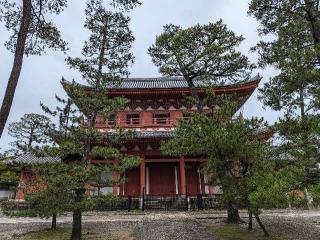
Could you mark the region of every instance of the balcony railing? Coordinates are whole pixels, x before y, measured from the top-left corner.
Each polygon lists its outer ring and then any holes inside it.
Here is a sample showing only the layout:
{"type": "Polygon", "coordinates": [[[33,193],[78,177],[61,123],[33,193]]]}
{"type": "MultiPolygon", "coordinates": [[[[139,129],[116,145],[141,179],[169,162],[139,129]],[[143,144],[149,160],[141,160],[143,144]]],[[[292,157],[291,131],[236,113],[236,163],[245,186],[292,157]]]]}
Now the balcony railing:
{"type": "Polygon", "coordinates": [[[128,119],[124,120],[119,120],[118,123],[119,126],[132,127],[138,127],[145,126],[143,127],[152,126],[170,126],[174,124],[175,122],[175,121],[168,118],[153,118],[150,120],[146,120],[141,118],[137,119],[139,118],[133,119],[133,118],[129,120],[128,119]]]}
{"type": "Polygon", "coordinates": [[[178,120],[178,119],[172,120],[174,119],[164,118],[152,118],[147,120],[140,118],[131,118],[129,119],[119,119],[111,124],[100,122],[96,122],[95,126],[99,128],[111,128],[115,126],[122,127],[130,127],[134,128],[139,127],[157,127],[162,126],[169,127],[174,125],[178,120]]]}
{"type": "Polygon", "coordinates": [[[135,125],[133,126],[139,125],[141,124],[141,120],[143,119],[140,118],[130,118],[123,121],[120,121],[120,123],[123,122],[125,122],[125,125],[135,125]]]}
{"type": "Polygon", "coordinates": [[[152,118],[152,123],[155,124],[160,125],[158,124],[169,125],[172,123],[172,120],[169,119],[171,118],[152,118]]]}
{"type": "Polygon", "coordinates": [[[139,127],[161,127],[161,126],[165,127],[169,127],[175,125],[179,120],[186,119],[186,120],[191,118],[191,116],[187,115],[186,116],[175,118],[174,119],[167,117],[155,117],[146,119],[139,117],[141,118],[133,118],[135,117],[120,119],[115,119],[104,121],[97,121],[95,125],[96,127],[101,128],[111,128],[115,126],[120,127],[136,128],[139,127]]]}

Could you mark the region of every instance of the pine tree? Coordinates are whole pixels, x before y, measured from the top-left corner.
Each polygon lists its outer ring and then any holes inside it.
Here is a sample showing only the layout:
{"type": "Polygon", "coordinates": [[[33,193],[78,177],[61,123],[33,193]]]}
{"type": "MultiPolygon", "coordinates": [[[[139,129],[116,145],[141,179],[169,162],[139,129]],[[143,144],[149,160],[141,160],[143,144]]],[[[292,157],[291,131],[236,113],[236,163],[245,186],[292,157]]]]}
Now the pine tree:
{"type": "MultiPolygon", "coordinates": [[[[292,34],[296,33],[296,30],[307,33],[310,37],[310,45],[317,45],[320,41],[320,27],[319,4],[319,0],[304,0],[306,1],[292,0],[288,1],[284,0],[251,0],[250,6],[249,13],[253,15],[262,23],[261,34],[276,33],[280,31],[284,31],[289,34],[281,35],[284,37],[288,37],[292,34]],[[300,26],[300,30],[296,28],[300,26]]],[[[287,42],[287,46],[289,46],[291,42],[287,42]]],[[[305,45],[306,47],[309,45],[305,45]]]]}
{"type": "Polygon", "coordinates": [[[151,55],[153,63],[159,68],[159,72],[167,76],[182,76],[185,80],[192,91],[192,97],[198,99],[195,89],[196,88],[194,80],[199,79],[206,80],[210,80],[210,84],[214,85],[226,83],[244,81],[250,78],[250,74],[253,67],[249,62],[248,58],[235,49],[245,39],[241,36],[237,36],[221,21],[204,25],[198,24],[192,27],[185,29],[175,25],[171,24],[164,26],[164,32],[156,38],[155,42],[149,49],[149,54],[151,55]]]}
{"type": "MultiPolygon", "coordinates": [[[[62,84],[73,102],[85,117],[70,117],[75,120],[74,124],[65,125],[67,117],[60,118],[60,126],[55,126],[49,130],[49,134],[58,146],[52,149],[52,153],[60,155],[62,164],[36,168],[40,182],[46,182],[45,191],[40,191],[44,198],[50,197],[50,191],[62,194],[68,205],[57,201],[58,205],[65,211],[67,206],[73,213],[73,222],[71,239],[81,239],[82,217],[82,212],[87,209],[88,204],[93,205],[86,191],[87,187],[93,183],[97,185],[118,185],[123,181],[121,177],[126,169],[138,165],[140,160],[138,157],[124,155],[113,146],[120,138],[128,135],[121,132],[106,136],[95,128],[95,124],[97,116],[107,119],[113,113],[123,109],[128,100],[121,98],[108,98],[107,94],[110,84],[117,84],[129,73],[127,69],[133,61],[133,56],[130,50],[134,38],[128,26],[130,19],[121,12],[105,10],[102,0],[91,0],[87,2],[85,27],[91,32],[89,40],[85,42],[82,52],[82,57],[68,58],[67,62],[69,66],[78,70],[82,75],[83,79],[87,81],[90,91],[84,91],[83,86],[75,82],[69,83],[63,79],[62,84]],[[106,164],[99,166],[90,166],[90,160],[94,158],[112,160],[116,160],[118,164],[106,164]],[[120,178],[111,180],[103,178],[101,173],[105,171],[118,172],[120,178]],[[100,142],[103,145],[95,145],[100,142]],[[64,179],[61,183],[59,178],[64,179]]],[[[60,115],[57,111],[53,111],[45,107],[43,108],[52,115],[60,115]]],[[[116,1],[121,4],[124,1],[116,1]]],[[[73,108],[65,108],[69,111],[73,108]]],[[[127,1],[132,3],[137,1],[127,1]]]]}
{"type": "Polygon", "coordinates": [[[0,139],[9,115],[22,67],[23,59],[24,55],[40,55],[48,48],[65,51],[67,50],[67,43],[61,39],[60,33],[56,26],[49,20],[49,15],[56,14],[60,14],[66,6],[67,2],[66,0],[24,0],[20,3],[8,0],[2,0],[0,3],[0,21],[4,22],[6,29],[12,33],[9,40],[5,44],[6,48],[14,53],[14,60],[7,86],[0,111],[0,139]]]}
{"type": "MultiPolygon", "coordinates": [[[[24,55],[40,55],[48,48],[65,51],[67,50],[67,43],[61,39],[60,33],[57,27],[49,19],[52,14],[58,15],[67,7],[67,0],[24,0],[20,3],[8,0],[0,0],[0,21],[4,22],[8,31],[12,32],[10,38],[5,44],[6,48],[14,53],[14,60],[10,76],[8,82],[5,94],[0,111],[0,139],[6,124],[8,118],[14,97],[15,92],[21,72],[24,55]]],[[[141,4],[139,0],[112,0],[111,4],[115,7],[128,11],[138,5],[141,4]]]]}
{"type": "MultiPolygon", "coordinates": [[[[57,216],[67,210],[65,202],[66,196],[62,196],[61,192],[66,191],[60,186],[64,186],[59,181],[65,177],[57,170],[61,167],[62,171],[66,169],[59,163],[47,164],[49,163],[41,163],[34,166],[33,169],[35,173],[41,176],[37,184],[42,187],[34,194],[27,195],[27,201],[32,207],[31,215],[37,215],[44,218],[52,217],[51,229],[55,229],[57,225],[57,216]],[[48,171],[51,170],[50,174],[51,178],[43,178],[44,171],[48,171]],[[44,190],[43,187],[43,182],[50,183],[50,187],[44,190]]],[[[56,95],[55,97],[58,104],[53,111],[47,106],[40,102],[40,104],[44,112],[51,117],[51,123],[48,128],[43,134],[52,141],[49,142],[58,143],[62,141],[62,140],[67,141],[71,130],[79,123],[79,118],[77,114],[77,111],[74,107],[71,99],[63,99],[56,95]],[[52,122],[57,119],[58,120],[58,124],[52,122]]],[[[49,156],[56,157],[60,155],[61,153],[57,144],[43,145],[33,149],[31,152],[37,156],[49,156]]],[[[34,191],[35,183],[31,182],[30,188],[33,193],[34,191]]]]}
{"type": "MultiPolygon", "coordinates": [[[[274,140],[274,159],[278,159],[279,164],[284,171],[280,170],[279,178],[269,178],[269,189],[273,189],[274,185],[283,187],[283,183],[287,183],[282,189],[282,194],[295,196],[294,191],[304,191],[306,197],[311,189],[316,189],[319,184],[319,134],[320,126],[318,118],[320,93],[319,50],[320,23],[319,12],[319,1],[276,1],[252,0],[250,6],[249,13],[254,16],[261,24],[259,31],[262,36],[274,36],[270,39],[262,41],[252,49],[260,55],[259,65],[263,67],[268,66],[274,66],[280,73],[263,86],[260,92],[260,98],[265,105],[277,111],[283,111],[284,115],[274,126],[275,135],[274,140]],[[296,179],[291,178],[296,174],[296,179]]],[[[317,198],[315,190],[313,198],[317,198]]]]}
{"type": "Polygon", "coordinates": [[[265,132],[260,132],[267,126],[262,119],[242,119],[233,117],[237,109],[238,104],[234,102],[230,101],[229,97],[221,96],[210,96],[211,102],[216,104],[212,106],[211,111],[206,113],[197,113],[187,120],[183,120],[178,124],[176,132],[176,137],[172,140],[162,145],[163,150],[168,153],[175,156],[183,154],[194,156],[206,156],[209,160],[203,165],[203,170],[208,174],[210,184],[221,187],[223,191],[221,202],[228,210],[228,217],[227,222],[232,223],[237,223],[241,222],[237,209],[244,206],[248,208],[249,214],[253,214],[267,237],[268,233],[264,227],[259,217],[259,210],[264,206],[261,204],[256,204],[254,208],[249,197],[256,189],[256,175],[260,174],[262,170],[270,172],[272,169],[267,161],[266,154],[268,147],[266,140],[265,132]]]}
{"type": "Polygon", "coordinates": [[[31,152],[33,149],[38,147],[44,144],[47,144],[51,141],[45,133],[49,127],[50,119],[43,115],[32,113],[26,114],[17,122],[10,123],[8,128],[9,134],[14,140],[10,144],[14,147],[14,151],[18,154],[31,152]]]}
{"type": "Polygon", "coordinates": [[[15,190],[18,185],[19,179],[19,175],[18,173],[20,169],[20,165],[13,162],[8,162],[12,156],[9,152],[5,151],[6,152],[0,152],[0,188],[2,189],[15,190]]]}
{"type": "MultiPolygon", "coordinates": [[[[81,220],[82,212],[94,209],[100,201],[109,202],[109,196],[102,196],[97,199],[93,199],[88,193],[90,185],[101,186],[112,186],[121,184],[125,170],[139,164],[139,158],[124,155],[110,145],[90,148],[89,156],[93,158],[106,159],[110,160],[115,159],[119,160],[119,165],[108,164],[89,166],[82,161],[87,148],[88,131],[81,126],[82,117],[79,116],[79,112],[75,108],[73,101],[69,99],[66,100],[56,97],[60,104],[53,111],[42,104],[43,108],[49,115],[58,117],[58,124],[50,124],[47,134],[56,144],[52,146],[43,146],[32,152],[41,156],[60,156],[61,162],[38,163],[33,165],[32,169],[36,176],[36,180],[30,183],[26,188],[26,201],[31,205],[31,210],[26,213],[30,215],[36,215],[45,218],[52,217],[52,228],[56,228],[56,218],[63,213],[67,211],[73,211],[73,226],[71,239],[80,239],[82,225],[81,220]],[[112,179],[105,179],[102,174],[110,171],[119,173],[120,178],[116,180],[112,179]]],[[[105,140],[105,136],[92,128],[90,131],[91,136],[90,141],[94,141],[105,140]]]]}
{"type": "Polygon", "coordinates": [[[253,49],[259,53],[259,66],[264,67],[270,65],[281,71],[280,74],[272,78],[269,84],[267,82],[261,91],[261,98],[266,105],[278,111],[283,109],[290,114],[298,109],[302,117],[318,108],[319,106],[319,73],[319,53],[318,38],[317,36],[320,29],[317,23],[319,20],[319,9],[316,8],[318,1],[275,1],[253,0],[250,5],[249,13],[257,18],[261,25],[259,31],[262,36],[273,36],[272,40],[261,41],[253,49]],[[317,12],[314,18],[311,17],[317,12]]]}

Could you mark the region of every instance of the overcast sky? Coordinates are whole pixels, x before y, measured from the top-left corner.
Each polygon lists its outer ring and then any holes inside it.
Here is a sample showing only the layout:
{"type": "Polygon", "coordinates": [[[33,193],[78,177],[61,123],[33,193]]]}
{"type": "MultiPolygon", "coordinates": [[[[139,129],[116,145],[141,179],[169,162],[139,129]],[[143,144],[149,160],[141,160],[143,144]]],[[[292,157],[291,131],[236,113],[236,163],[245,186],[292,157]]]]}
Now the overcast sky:
{"type": "MultiPolygon", "coordinates": [[[[259,40],[257,29],[259,25],[253,18],[247,15],[249,0],[142,0],[144,4],[131,12],[132,21],[130,26],[136,38],[133,49],[136,58],[135,63],[131,70],[131,77],[150,77],[159,76],[157,68],[152,63],[147,51],[148,47],[154,42],[156,36],[162,32],[162,26],[169,23],[188,27],[198,23],[203,24],[217,21],[221,18],[236,34],[245,36],[245,40],[240,47],[241,51],[249,57],[252,62],[257,62],[257,56],[249,51],[250,47],[254,46],[259,40]]],[[[64,60],[67,55],[74,56],[79,56],[84,41],[88,36],[88,32],[83,28],[85,1],[69,0],[68,8],[60,15],[54,18],[62,33],[63,38],[68,42],[70,49],[66,55],[59,52],[49,51],[42,56],[30,57],[24,59],[22,70],[6,129],[0,141],[0,148],[4,149],[8,148],[8,144],[11,140],[7,132],[8,123],[18,120],[23,114],[33,112],[42,113],[39,105],[40,101],[50,106],[55,106],[54,95],[66,96],[59,82],[62,76],[69,80],[74,79],[79,79],[79,74],[66,66],[64,60]]],[[[263,117],[270,122],[274,122],[278,118],[279,114],[268,109],[264,110],[262,104],[256,99],[256,92],[243,107],[245,117],[257,116],[263,117]]],[[[0,52],[0,100],[2,100],[13,61],[13,55],[2,46],[0,52]]],[[[264,77],[263,82],[267,81],[276,73],[271,69],[257,69],[252,75],[259,73],[264,77]]],[[[8,39],[9,34],[0,22],[0,46],[8,39]]]]}

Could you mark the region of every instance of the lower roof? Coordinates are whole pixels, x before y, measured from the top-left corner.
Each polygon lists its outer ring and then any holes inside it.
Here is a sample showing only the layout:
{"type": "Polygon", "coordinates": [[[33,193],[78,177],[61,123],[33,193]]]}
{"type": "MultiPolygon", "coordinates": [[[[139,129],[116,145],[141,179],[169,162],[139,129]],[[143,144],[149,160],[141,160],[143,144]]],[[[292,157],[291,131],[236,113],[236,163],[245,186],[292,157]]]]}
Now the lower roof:
{"type": "Polygon", "coordinates": [[[35,155],[28,153],[27,154],[23,154],[15,158],[7,160],[6,163],[14,163],[27,164],[44,163],[54,163],[59,162],[62,160],[58,157],[36,157],[35,155]]]}

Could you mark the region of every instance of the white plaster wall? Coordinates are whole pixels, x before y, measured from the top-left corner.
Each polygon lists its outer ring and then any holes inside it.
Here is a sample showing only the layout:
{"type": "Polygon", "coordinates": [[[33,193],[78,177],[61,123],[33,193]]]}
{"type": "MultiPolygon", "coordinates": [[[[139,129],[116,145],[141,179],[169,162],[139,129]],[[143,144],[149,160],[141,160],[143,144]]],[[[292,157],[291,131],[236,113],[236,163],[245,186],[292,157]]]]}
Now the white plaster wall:
{"type": "Polygon", "coordinates": [[[3,199],[6,198],[4,199],[11,198],[14,196],[14,191],[10,190],[1,190],[0,188],[0,199],[3,199]]]}

